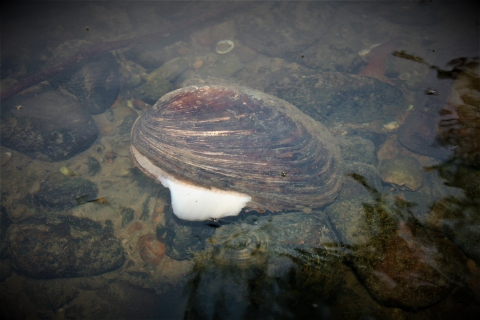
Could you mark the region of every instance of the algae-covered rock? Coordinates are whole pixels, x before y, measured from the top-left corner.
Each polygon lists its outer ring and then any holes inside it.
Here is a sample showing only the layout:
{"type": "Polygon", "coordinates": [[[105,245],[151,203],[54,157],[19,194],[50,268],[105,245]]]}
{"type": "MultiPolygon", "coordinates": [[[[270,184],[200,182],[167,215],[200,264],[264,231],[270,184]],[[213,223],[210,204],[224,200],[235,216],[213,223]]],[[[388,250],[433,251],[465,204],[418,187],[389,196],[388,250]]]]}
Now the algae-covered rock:
{"type": "MultiPolygon", "coordinates": [[[[251,307],[257,316],[264,317],[272,314],[277,317],[300,310],[303,315],[312,311],[312,304],[316,304],[321,311],[322,306],[331,304],[342,290],[344,278],[344,268],[341,255],[333,248],[326,247],[333,242],[334,232],[330,230],[326,218],[318,212],[309,214],[298,212],[289,214],[272,216],[256,216],[250,215],[241,221],[220,225],[208,241],[205,250],[194,254],[194,265],[185,289],[190,295],[187,318],[195,318],[195,315],[204,314],[215,307],[219,310],[217,314],[220,318],[229,318],[233,316],[232,310],[243,310],[251,307]],[[275,288],[289,288],[285,294],[278,294],[275,288]]],[[[306,318],[315,318],[312,313],[306,318]]]]}
{"type": "Polygon", "coordinates": [[[68,159],[89,148],[97,138],[98,130],[92,117],[78,101],[55,90],[51,90],[41,93],[33,93],[17,96],[2,105],[1,130],[1,144],[37,160],[48,161],[59,161],[68,159]]]}
{"type": "Polygon", "coordinates": [[[166,250],[166,254],[170,257],[176,260],[184,260],[192,258],[192,253],[196,251],[203,250],[205,246],[205,240],[214,233],[214,228],[205,228],[204,225],[189,221],[181,220],[174,215],[172,207],[170,205],[165,211],[166,227],[167,231],[165,239],[166,250]]]}
{"type": "Polygon", "coordinates": [[[39,278],[67,278],[99,275],[116,269],[123,265],[125,258],[124,250],[119,240],[114,237],[113,231],[91,220],[72,216],[58,216],[54,217],[30,217],[10,227],[7,234],[8,248],[8,255],[15,271],[28,277],[39,278]]]}
{"type": "Polygon", "coordinates": [[[459,280],[458,274],[463,274],[462,256],[456,247],[449,241],[434,237],[421,227],[411,224],[401,224],[398,230],[388,238],[374,237],[368,246],[363,247],[355,253],[354,262],[358,273],[366,286],[381,303],[388,306],[399,307],[413,310],[430,306],[446,297],[459,280]]]}
{"type": "Polygon", "coordinates": [[[439,167],[440,175],[447,180],[448,185],[455,187],[462,191],[457,194],[444,197],[436,201],[430,210],[428,220],[431,226],[439,230],[458,246],[473,260],[480,265],[480,171],[472,168],[453,164],[447,164],[439,167]]]}
{"type": "Polygon", "coordinates": [[[373,78],[338,72],[327,72],[317,73],[304,67],[297,70],[284,69],[263,74],[255,74],[245,80],[242,84],[258,89],[287,101],[291,103],[313,118],[321,122],[342,120],[346,122],[359,123],[375,120],[381,120],[401,114],[405,109],[407,104],[400,89],[373,78]]]}
{"type": "Polygon", "coordinates": [[[247,46],[256,50],[265,55],[272,57],[281,57],[290,60],[300,57],[306,49],[319,40],[324,34],[328,32],[335,11],[334,7],[327,2],[310,2],[296,3],[287,1],[278,3],[274,6],[268,3],[261,5],[255,6],[253,11],[249,14],[239,18],[240,21],[236,24],[238,37],[247,46]]]}
{"type": "Polygon", "coordinates": [[[241,61],[236,55],[230,53],[223,55],[219,55],[214,65],[210,68],[204,68],[199,72],[203,75],[222,78],[229,78],[233,76],[243,69],[244,64],[241,61]]]}
{"type": "Polygon", "coordinates": [[[371,194],[373,203],[362,203],[363,228],[358,228],[358,237],[362,236],[369,240],[364,243],[348,245],[351,250],[350,259],[360,279],[380,304],[391,307],[399,307],[411,310],[416,310],[430,306],[438,302],[449,294],[453,288],[463,281],[462,277],[465,273],[465,262],[462,255],[453,243],[438,236],[420,224],[411,211],[413,204],[398,197],[390,199],[388,195],[380,194],[376,189],[371,187],[362,177],[354,176],[371,194]]]}
{"type": "Polygon", "coordinates": [[[167,93],[173,90],[172,84],[190,65],[189,61],[181,57],[177,57],[165,63],[159,68],[150,73],[145,83],[135,89],[135,93],[136,97],[148,103],[153,104],[161,97],[167,93]]]}
{"type": "Polygon", "coordinates": [[[37,206],[42,208],[63,211],[97,198],[98,189],[95,183],[80,177],[66,177],[60,173],[53,173],[40,183],[40,189],[34,196],[34,201],[37,206]]]}
{"type": "MultiPolygon", "coordinates": [[[[120,77],[119,64],[111,52],[104,52],[82,62],[63,75],[51,81],[52,85],[65,88],[76,97],[79,103],[92,114],[98,114],[102,113],[110,107],[116,100],[120,91],[120,77]]],[[[93,44],[82,40],[70,40],[59,45],[48,63],[49,67],[58,63],[79,51],[87,48],[93,46],[93,44]]]]}
{"type": "Polygon", "coordinates": [[[119,65],[111,53],[107,53],[97,60],[91,61],[73,75],[65,86],[68,90],[76,96],[79,102],[92,114],[99,114],[105,112],[116,100],[120,91],[120,78],[119,65]]]}
{"type": "Polygon", "coordinates": [[[364,232],[365,225],[364,224],[364,212],[363,203],[371,204],[372,200],[367,196],[358,196],[351,199],[340,199],[327,207],[325,210],[335,226],[335,228],[341,238],[341,242],[349,245],[364,245],[371,239],[371,235],[364,232]]]}
{"type": "Polygon", "coordinates": [[[358,136],[340,136],[337,138],[340,147],[342,156],[345,162],[359,162],[367,164],[375,164],[375,147],[372,141],[358,136]]]}

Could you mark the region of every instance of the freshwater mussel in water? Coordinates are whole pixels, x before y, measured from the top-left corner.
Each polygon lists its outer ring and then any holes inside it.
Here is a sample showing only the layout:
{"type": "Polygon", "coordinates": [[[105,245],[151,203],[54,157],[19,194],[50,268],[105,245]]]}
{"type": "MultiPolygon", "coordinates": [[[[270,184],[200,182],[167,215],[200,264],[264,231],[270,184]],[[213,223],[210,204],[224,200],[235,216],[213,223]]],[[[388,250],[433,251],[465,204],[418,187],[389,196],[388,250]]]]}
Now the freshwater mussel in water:
{"type": "Polygon", "coordinates": [[[179,218],[187,220],[205,220],[237,215],[244,206],[259,211],[278,211],[306,207],[314,208],[321,207],[333,201],[342,185],[341,160],[336,141],[324,126],[303,113],[288,102],[256,90],[244,87],[210,85],[206,86],[190,86],[173,91],[165,95],[148,111],[137,120],[132,129],[131,150],[135,164],[146,174],[161,181],[164,186],[170,188],[173,210],[179,218]]]}

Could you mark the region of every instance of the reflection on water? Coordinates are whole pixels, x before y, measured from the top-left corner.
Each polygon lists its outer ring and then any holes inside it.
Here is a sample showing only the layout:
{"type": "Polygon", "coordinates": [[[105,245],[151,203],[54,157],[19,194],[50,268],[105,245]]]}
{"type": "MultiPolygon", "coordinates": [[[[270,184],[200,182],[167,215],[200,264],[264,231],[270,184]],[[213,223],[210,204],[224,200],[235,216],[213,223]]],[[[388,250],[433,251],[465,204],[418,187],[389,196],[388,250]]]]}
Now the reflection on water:
{"type": "MultiPolygon", "coordinates": [[[[268,2],[169,2],[35,3],[2,9],[1,202],[0,294],[2,315],[12,318],[159,318],[163,319],[262,318],[444,318],[480,316],[480,102],[478,6],[470,3],[304,2],[276,1],[268,2]],[[130,130],[137,118],[166,93],[195,81],[249,86],[288,101],[329,129],[336,139],[342,153],[345,181],[335,201],[323,208],[300,207],[288,212],[255,212],[245,208],[238,216],[208,222],[185,222],[173,215],[168,191],[136,168],[130,156],[130,130]]],[[[292,175],[287,169],[278,174],[292,175]]]]}
{"type": "Polygon", "coordinates": [[[275,217],[249,218],[247,222],[228,226],[209,239],[205,250],[195,255],[193,269],[184,290],[188,300],[186,317],[195,319],[200,318],[249,318],[273,316],[280,317],[287,315],[313,317],[331,314],[330,305],[340,291],[343,275],[341,263],[341,255],[332,247],[333,241],[320,246],[321,241],[328,241],[321,232],[317,234],[314,229],[304,234],[310,238],[317,236],[317,246],[303,245],[293,235],[283,234],[279,229],[287,227],[292,228],[299,224],[316,223],[320,226],[322,219],[306,217],[303,215],[286,218],[275,217]]]}
{"type": "Polygon", "coordinates": [[[397,196],[389,202],[386,197],[370,186],[363,177],[352,173],[353,178],[366,187],[373,199],[373,204],[363,203],[364,222],[363,226],[369,240],[363,245],[353,247],[352,262],[359,275],[365,282],[374,296],[385,305],[398,306],[411,309],[419,309],[433,304],[451,291],[454,286],[460,284],[464,274],[463,258],[460,252],[450,243],[443,240],[420,223],[410,209],[416,205],[397,196]]]}

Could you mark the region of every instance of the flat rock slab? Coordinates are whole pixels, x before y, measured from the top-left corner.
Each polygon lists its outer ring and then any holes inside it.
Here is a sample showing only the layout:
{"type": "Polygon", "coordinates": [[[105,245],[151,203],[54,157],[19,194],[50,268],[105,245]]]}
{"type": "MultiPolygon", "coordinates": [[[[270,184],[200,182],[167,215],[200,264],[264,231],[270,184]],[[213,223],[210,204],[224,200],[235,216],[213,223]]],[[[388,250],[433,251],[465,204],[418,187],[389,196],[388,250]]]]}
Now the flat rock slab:
{"type": "Polygon", "coordinates": [[[2,107],[1,128],[1,144],[35,159],[45,161],[60,161],[68,159],[89,148],[98,137],[98,130],[92,117],[76,100],[55,90],[51,90],[37,94],[19,95],[9,101],[2,107]]]}
{"type": "Polygon", "coordinates": [[[321,122],[330,121],[341,121],[359,123],[382,119],[390,119],[406,110],[407,104],[400,89],[376,79],[369,77],[337,72],[328,72],[316,73],[312,71],[304,70],[296,71],[280,70],[246,80],[245,84],[287,101],[291,103],[313,118],[321,122]]]}
{"type": "Polygon", "coordinates": [[[366,246],[362,246],[355,252],[353,260],[358,276],[379,303],[386,306],[403,308],[409,310],[418,310],[434,304],[446,297],[456,284],[462,281],[460,278],[464,271],[463,262],[458,250],[451,242],[436,238],[428,234],[428,230],[415,229],[405,226],[399,229],[396,235],[385,241],[374,237],[366,246]]]}
{"type": "Polygon", "coordinates": [[[112,230],[103,227],[98,223],[91,220],[72,216],[57,216],[55,217],[29,217],[10,227],[7,234],[8,248],[8,255],[15,271],[28,277],[44,279],[55,278],[69,278],[99,275],[116,269],[122,266],[125,261],[125,253],[120,241],[114,237],[112,230]]]}
{"type": "Polygon", "coordinates": [[[98,189],[95,183],[79,177],[67,177],[60,173],[53,173],[40,183],[40,189],[34,196],[35,205],[40,208],[44,208],[48,210],[67,210],[80,204],[82,204],[96,199],[98,194],[98,189]]]}
{"type": "Polygon", "coordinates": [[[403,190],[410,190],[415,191],[422,185],[424,178],[424,174],[423,169],[417,159],[412,157],[401,157],[394,159],[381,161],[379,169],[381,178],[385,182],[393,185],[403,190]]]}
{"type": "MultiPolygon", "coordinates": [[[[120,79],[119,64],[111,52],[104,52],[92,58],[82,62],[64,74],[49,82],[55,87],[63,87],[76,97],[79,102],[86,110],[92,114],[99,114],[105,112],[116,100],[120,91],[120,79]]],[[[60,63],[77,52],[93,46],[91,42],[80,40],[69,40],[58,46],[48,64],[50,66],[60,63]]]]}
{"type": "Polygon", "coordinates": [[[254,6],[251,13],[247,15],[242,15],[236,23],[238,36],[245,45],[256,50],[265,55],[272,57],[280,57],[289,60],[299,59],[304,50],[318,41],[327,31],[332,22],[335,10],[335,7],[325,2],[308,2],[296,3],[287,1],[274,4],[270,3],[265,3],[260,5],[254,6]]]}

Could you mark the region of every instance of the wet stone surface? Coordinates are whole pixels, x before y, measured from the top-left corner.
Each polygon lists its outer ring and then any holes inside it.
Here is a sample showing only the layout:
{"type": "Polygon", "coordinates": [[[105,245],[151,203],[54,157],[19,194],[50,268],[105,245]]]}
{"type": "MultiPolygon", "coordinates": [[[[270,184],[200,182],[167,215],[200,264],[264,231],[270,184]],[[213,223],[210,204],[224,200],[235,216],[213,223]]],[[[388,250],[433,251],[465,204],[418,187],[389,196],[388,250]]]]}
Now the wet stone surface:
{"type": "Polygon", "coordinates": [[[436,238],[418,226],[405,224],[399,226],[398,231],[386,241],[380,237],[373,237],[368,245],[360,248],[353,259],[358,273],[366,286],[381,303],[387,306],[401,307],[406,309],[413,310],[430,306],[444,298],[461,280],[458,275],[463,274],[463,261],[461,255],[451,242],[436,238]]]}
{"type": "Polygon", "coordinates": [[[337,138],[341,151],[342,156],[345,162],[359,162],[369,164],[375,164],[375,147],[372,141],[358,136],[338,136],[337,138]]]}
{"type": "MultiPolygon", "coordinates": [[[[302,62],[309,68],[321,71],[335,71],[356,74],[361,68],[363,61],[356,51],[347,44],[349,43],[333,40],[336,44],[328,41],[321,41],[313,45],[304,51],[302,62]]],[[[326,37],[334,37],[333,35],[327,34],[326,37]]]]}
{"type": "Polygon", "coordinates": [[[37,160],[48,161],[59,161],[68,159],[89,148],[97,138],[98,130],[92,117],[76,100],[55,90],[50,90],[43,93],[20,95],[10,100],[2,106],[1,133],[1,144],[37,160]]]}
{"type": "Polygon", "coordinates": [[[385,160],[381,162],[379,170],[383,181],[394,185],[400,188],[414,191],[418,189],[422,184],[424,179],[424,174],[422,169],[419,163],[415,158],[411,157],[403,157],[390,160],[385,160]]]}
{"type": "Polygon", "coordinates": [[[9,228],[7,236],[8,246],[8,255],[15,271],[28,277],[39,278],[68,278],[98,275],[121,267],[125,260],[124,250],[120,243],[113,235],[113,231],[91,220],[69,216],[58,216],[54,217],[33,217],[27,218],[9,228]]]}
{"type": "Polygon", "coordinates": [[[459,167],[454,171],[450,171],[454,168],[448,167],[441,169],[443,178],[446,178],[448,182],[451,186],[463,189],[461,193],[454,197],[447,196],[440,199],[431,206],[429,214],[429,224],[442,232],[452,241],[458,246],[473,260],[478,264],[480,263],[480,224],[480,173],[468,167],[459,167]]]}
{"type": "Polygon", "coordinates": [[[88,180],[78,177],[66,177],[60,173],[53,173],[40,183],[40,189],[34,196],[34,202],[37,207],[62,211],[93,200],[97,198],[98,190],[96,184],[88,180]]]}
{"type": "Polygon", "coordinates": [[[345,246],[349,251],[347,258],[352,264],[363,284],[380,304],[390,307],[398,307],[410,310],[416,310],[430,306],[447,296],[454,287],[463,281],[464,269],[464,259],[461,253],[451,242],[439,237],[418,222],[411,210],[413,204],[406,201],[401,198],[381,193],[373,187],[362,177],[356,176],[355,180],[364,186],[371,195],[359,197],[353,201],[342,201],[331,205],[326,210],[344,240],[345,246]]]}
{"type": "Polygon", "coordinates": [[[165,244],[157,239],[156,235],[149,234],[141,236],[138,240],[137,246],[140,253],[140,257],[144,262],[153,264],[154,265],[158,265],[164,257],[165,251],[165,244]]]}
{"type": "Polygon", "coordinates": [[[274,5],[266,3],[262,5],[268,9],[257,7],[247,19],[239,19],[237,32],[240,39],[247,47],[255,48],[258,52],[271,57],[282,57],[289,60],[298,59],[306,48],[307,48],[317,41],[327,32],[332,20],[330,18],[335,10],[330,4],[326,3],[319,5],[315,3],[301,3],[280,2],[274,5]],[[273,24],[276,28],[272,28],[273,24]]]}
{"type": "Polygon", "coordinates": [[[363,204],[372,204],[372,200],[367,196],[358,196],[354,198],[349,197],[345,199],[344,197],[330,205],[325,210],[326,213],[330,218],[335,227],[335,229],[340,238],[342,243],[349,245],[356,244],[365,244],[370,239],[369,235],[365,235],[363,231],[364,226],[363,222],[365,218],[363,208],[363,204]]]}
{"type": "Polygon", "coordinates": [[[135,111],[131,110],[124,118],[119,126],[118,130],[118,134],[121,135],[126,134],[130,134],[131,129],[133,125],[138,117],[138,115],[135,111]]]}
{"type": "Polygon", "coordinates": [[[88,174],[91,176],[93,176],[97,174],[101,171],[101,166],[99,162],[96,158],[92,157],[88,157],[86,161],[88,174]]]}
{"type": "MultiPolygon", "coordinates": [[[[105,112],[116,100],[120,91],[120,80],[119,65],[114,56],[109,52],[98,55],[94,60],[84,62],[79,69],[74,69],[69,73],[52,81],[53,86],[62,86],[75,96],[81,105],[92,114],[99,114],[105,112]]],[[[82,40],[71,40],[62,44],[55,50],[54,55],[48,63],[52,65],[73,54],[78,50],[85,49],[93,44],[82,40]]]]}
{"type": "Polygon", "coordinates": [[[205,240],[214,233],[214,228],[206,228],[204,223],[186,221],[178,218],[174,215],[172,208],[170,206],[165,210],[166,226],[167,231],[165,238],[165,251],[167,255],[176,260],[183,260],[192,258],[192,253],[196,251],[203,250],[205,246],[205,240]]]}
{"type": "Polygon", "coordinates": [[[296,71],[284,70],[279,70],[247,80],[245,84],[288,101],[313,118],[321,122],[337,120],[341,119],[346,122],[360,123],[390,117],[401,114],[407,105],[401,90],[393,86],[373,78],[337,72],[329,72],[317,73],[307,70],[296,71]]]}
{"type": "Polygon", "coordinates": [[[6,243],[5,238],[6,240],[6,234],[8,229],[12,223],[12,221],[8,215],[7,210],[4,206],[0,206],[0,222],[1,220],[0,229],[0,256],[4,256],[3,255],[6,249],[6,243]]]}
{"type": "Polygon", "coordinates": [[[339,195],[336,200],[332,205],[337,204],[343,200],[356,202],[358,197],[365,196],[369,196],[368,191],[359,183],[352,178],[350,174],[354,173],[360,175],[365,178],[368,183],[378,190],[382,190],[382,181],[379,175],[377,168],[371,165],[359,162],[346,162],[344,166],[344,173],[346,177],[341,189],[339,195]]]}
{"type": "Polygon", "coordinates": [[[208,310],[211,301],[219,291],[225,292],[226,298],[220,307],[227,305],[232,306],[232,310],[240,310],[253,301],[246,299],[231,299],[234,294],[241,293],[246,296],[253,291],[253,295],[261,297],[263,301],[256,311],[256,316],[271,314],[275,304],[289,304],[296,300],[298,308],[308,308],[312,301],[333,301],[341,290],[344,271],[342,264],[342,256],[332,248],[325,248],[335,238],[321,212],[306,214],[302,212],[269,216],[247,215],[240,221],[218,227],[213,236],[208,239],[205,250],[194,254],[194,266],[190,279],[185,286],[186,292],[191,293],[188,315],[192,317],[208,310]],[[292,290],[291,294],[281,295],[274,293],[274,288],[287,286],[292,290]],[[255,283],[254,288],[248,288],[247,283],[255,283]]]}

